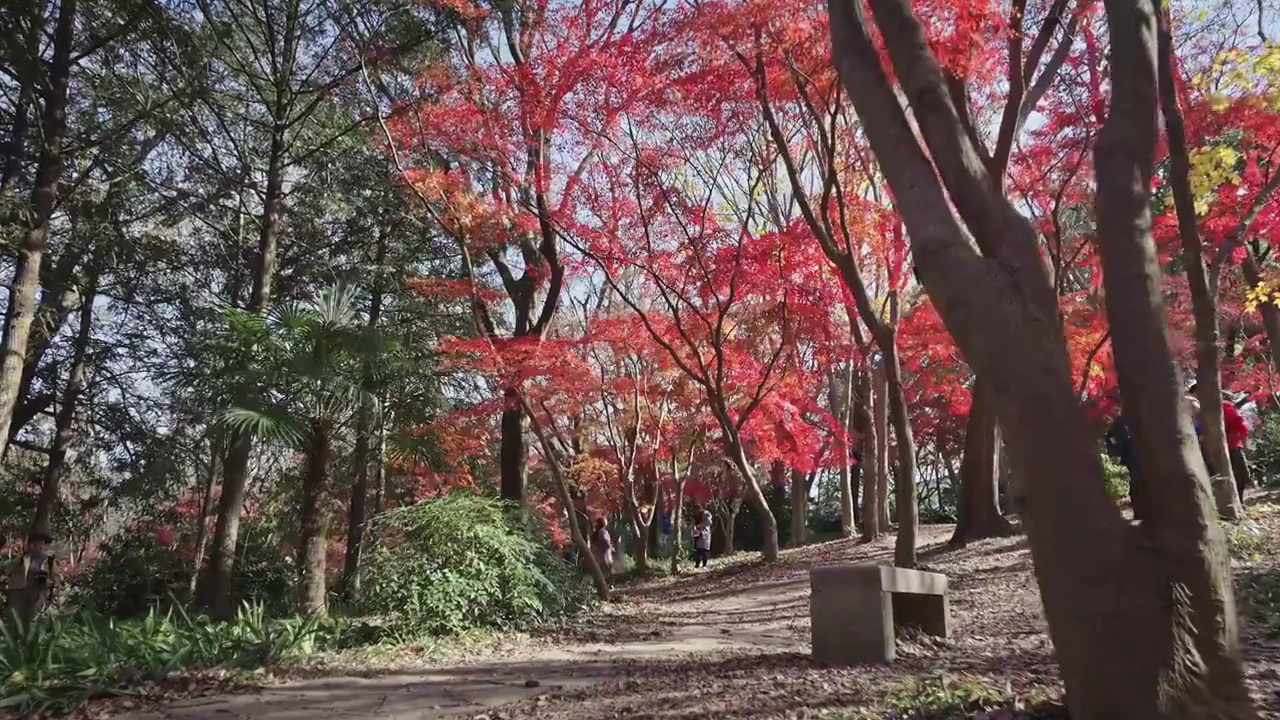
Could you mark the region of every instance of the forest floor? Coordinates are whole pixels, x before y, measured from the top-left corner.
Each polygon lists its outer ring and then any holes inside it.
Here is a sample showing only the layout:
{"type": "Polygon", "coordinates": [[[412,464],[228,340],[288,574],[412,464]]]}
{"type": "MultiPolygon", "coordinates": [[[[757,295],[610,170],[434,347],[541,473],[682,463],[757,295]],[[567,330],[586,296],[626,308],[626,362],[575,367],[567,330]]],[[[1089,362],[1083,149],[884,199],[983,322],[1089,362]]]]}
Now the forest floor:
{"type": "MultiPolygon", "coordinates": [[[[832,669],[816,667],[809,659],[808,570],[816,565],[839,563],[889,563],[892,555],[892,536],[870,544],[835,541],[784,552],[780,563],[768,566],[734,557],[707,570],[627,584],[619,589],[620,599],[587,618],[527,642],[482,646],[452,661],[360,669],[329,666],[243,694],[200,698],[125,714],[128,720],[431,720],[450,718],[489,720],[730,717],[886,719],[891,718],[1066,718],[1056,701],[1060,688],[1024,537],[982,541],[958,550],[945,549],[951,526],[923,526],[920,534],[922,567],[948,575],[953,628],[951,639],[900,638],[897,662],[887,667],[832,669]]],[[[1264,718],[1280,718],[1280,637],[1275,623],[1249,606],[1250,592],[1237,591],[1245,611],[1244,631],[1248,682],[1264,718]]],[[[1259,533],[1253,558],[1236,565],[1237,582],[1260,592],[1280,593],[1280,507],[1272,497],[1257,497],[1249,510],[1259,533]]]]}

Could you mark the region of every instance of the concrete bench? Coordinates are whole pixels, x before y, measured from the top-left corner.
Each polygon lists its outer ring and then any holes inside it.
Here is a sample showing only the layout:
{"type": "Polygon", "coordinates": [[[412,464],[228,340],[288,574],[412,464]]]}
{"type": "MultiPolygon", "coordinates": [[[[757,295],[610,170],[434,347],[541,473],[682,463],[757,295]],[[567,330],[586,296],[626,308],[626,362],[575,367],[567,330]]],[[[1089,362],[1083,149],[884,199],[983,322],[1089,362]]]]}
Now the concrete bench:
{"type": "Polygon", "coordinates": [[[813,661],[820,664],[837,666],[891,662],[896,658],[895,628],[913,628],[932,636],[949,637],[950,623],[946,575],[885,566],[848,565],[813,568],[810,572],[811,592],[810,605],[813,661]]]}

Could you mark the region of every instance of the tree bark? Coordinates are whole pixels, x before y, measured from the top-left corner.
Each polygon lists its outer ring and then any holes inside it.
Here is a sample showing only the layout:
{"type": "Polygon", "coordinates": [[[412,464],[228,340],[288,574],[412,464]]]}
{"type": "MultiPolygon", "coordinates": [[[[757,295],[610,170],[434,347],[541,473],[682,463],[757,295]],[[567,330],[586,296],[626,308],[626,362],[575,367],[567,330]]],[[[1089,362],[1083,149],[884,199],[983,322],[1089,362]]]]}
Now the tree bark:
{"type": "Polygon", "coordinates": [[[583,532],[570,486],[564,475],[555,450],[546,431],[524,398],[519,398],[520,406],[529,418],[530,425],[539,443],[560,495],[560,501],[565,509],[572,541],[579,554],[580,561],[585,565],[592,579],[600,600],[607,602],[612,594],[605,574],[597,561],[586,536],[583,532]]]}
{"type": "Polygon", "coordinates": [[[791,516],[791,530],[790,547],[800,547],[807,543],[808,488],[807,475],[804,471],[792,468],[790,482],[791,516]]]}
{"type": "Polygon", "coordinates": [[[369,475],[371,447],[371,428],[370,409],[362,402],[357,419],[355,443],[353,455],[355,470],[349,497],[347,530],[341,584],[341,593],[346,600],[354,599],[360,592],[360,575],[359,571],[365,526],[368,519],[367,502],[369,486],[369,475]]]}
{"type": "Polygon", "coordinates": [[[647,573],[649,569],[649,546],[648,537],[653,518],[652,513],[647,520],[643,517],[643,513],[635,503],[628,501],[626,504],[632,539],[631,552],[635,565],[636,570],[640,573],[647,573]]]}
{"type": "Polygon", "coordinates": [[[1158,62],[1160,105],[1163,111],[1170,156],[1169,179],[1173,195],[1194,317],[1197,395],[1200,401],[1203,426],[1202,442],[1208,453],[1212,486],[1220,518],[1233,521],[1240,517],[1240,507],[1233,479],[1225,435],[1218,336],[1217,294],[1212,292],[1205,264],[1189,179],[1190,163],[1185,134],[1185,126],[1174,80],[1172,43],[1166,20],[1160,22],[1158,62]]]}
{"type": "MultiPolygon", "coordinates": [[[[239,526],[246,497],[249,463],[252,452],[252,438],[240,433],[233,433],[229,440],[217,520],[208,566],[196,593],[203,605],[216,617],[228,620],[234,611],[231,596],[239,526]]],[[[259,234],[257,260],[250,299],[246,310],[252,313],[264,313],[267,308],[276,265],[279,228],[283,210],[283,191],[286,145],[285,128],[281,114],[277,112],[277,120],[272,133],[264,200],[264,213],[259,234]]]]}
{"type": "Polygon", "coordinates": [[[888,403],[896,440],[898,474],[895,482],[898,525],[895,546],[895,566],[913,569],[917,563],[918,503],[916,477],[915,445],[908,412],[908,408],[901,380],[901,369],[895,340],[891,332],[881,346],[884,352],[884,378],[888,403]]]}
{"type": "Polygon", "coordinates": [[[720,521],[722,537],[724,541],[723,552],[725,556],[732,555],[735,551],[735,538],[736,520],[741,509],[743,500],[740,496],[717,503],[717,514],[720,521]]]}
{"type": "Polygon", "coordinates": [[[862,3],[829,0],[834,61],[907,226],[920,279],[974,372],[992,380],[992,395],[1025,496],[1025,526],[1072,717],[1082,720],[1256,717],[1243,686],[1225,548],[1182,395],[1181,379],[1169,342],[1151,226],[1149,190],[1157,136],[1154,10],[1149,0],[1106,0],[1112,72],[1111,111],[1096,144],[1098,239],[1116,364],[1126,409],[1136,418],[1138,455],[1159,484],[1151,520],[1134,527],[1122,517],[1103,489],[1101,461],[1085,414],[1076,397],[1054,290],[1044,272],[1034,227],[993,186],[951,104],[940,69],[907,0],[868,0],[928,154],[922,146],[893,88],[868,29],[862,3]]]}
{"type": "MultiPolygon", "coordinates": [[[[1264,327],[1266,331],[1270,359],[1274,372],[1280,373],[1280,307],[1272,302],[1258,304],[1258,310],[1262,317],[1264,327]]],[[[1262,281],[1261,270],[1251,248],[1246,248],[1242,265],[1242,270],[1245,278],[1250,287],[1257,287],[1262,281]]]]}
{"type": "Polygon", "coordinates": [[[518,404],[518,392],[509,387],[504,393],[504,400],[509,406],[501,415],[499,459],[500,465],[500,497],[505,500],[521,503],[525,500],[526,486],[525,464],[527,452],[524,434],[524,414],[520,408],[511,409],[509,405],[514,402],[518,404]]]}
{"type": "Polygon", "coordinates": [[[889,468],[889,424],[888,420],[887,379],[882,364],[876,364],[871,371],[872,406],[875,431],[875,483],[876,505],[881,531],[887,531],[891,525],[888,502],[889,468]]]}
{"type": "Polygon", "coordinates": [[[307,466],[302,489],[300,520],[299,597],[298,601],[300,612],[309,615],[324,615],[327,611],[327,593],[326,584],[329,517],[328,498],[332,452],[329,428],[317,421],[312,423],[306,455],[307,466]]]}
{"type": "Polygon", "coordinates": [[[9,297],[9,306],[0,351],[0,457],[4,457],[9,441],[9,431],[18,399],[31,328],[35,312],[41,265],[48,245],[52,216],[57,200],[64,165],[63,144],[65,138],[67,93],[71,71],[77,0],[61,0],[54,32],[52,57],[46,72],[44,107],[42,119],[42,141],[35,183],[32,190],[29,217],[21,246],[18,250],[9,297]]]}
{"type": "Polygon", "coordinates": [[[873,383],[870,371],[859,373],[859,388],[855,411],[861,437],[862,458],[860,462],[862,487],[862,539],[868,542],[877,540],[885,526],[882,522],[881,469],[880,432],[875,421],[873,406],[873,383]]]}
{"type": "Polygon", "coordinates": [[[214,429],[211,433],[209,443],[209,461],[202,490],[202,498],[200,512],[197,522],[195,547],[188,590],[192,597],[195,597],[197,583],[204,561],[208,539],[208,521],[214,509],[214,492],[218,476],[221,472],[221,465],[224,453],[221,440],[221,431],[214,429]]]}
{"type": "MultiPolygon", "coordinates": [[[[775,562],[779,554],[779,545],[776,519],[768,505],[764,492],[751,469],[740,441],[735,435],[728,442],[728,447],[734,467],[739,474],[740,486],[746,490],[746,499],[758,516],[762,541],[761,553],[765,562],[775,562]]],[[[727,538],[732,539],[733,528],[729,528],[727,538]]],[[[732,544],[727,551],[732,554],[732,544]]],[[[740,507],[740,498],[735,507],[740,507]]],[[[735,508],[734,516],[735,520],[737,511],[735,508]]]]}
{"type": "MultiPolygon", "coordinates": [[[[848,436],[853,429],[853,387],[854,365],[851,360],[845,369],[832,371],[828,376],[828,403],[841,427],[848,436]]],[[[837,468],[838,476],[841,525],[839,537],[846,538],[852,537],[856,531],[854,475],[851,456],[852,444],[847,441],[841,445],[843,455],[837,468]]]]}
{"type": "Polygon", "coordinates": [[[68,464],[68,457],[75,434],[74,422],[80,396],[83,390],[87,361],[87,352],[92,330],[94,303],[96,295],[96,278],[90,278],[88,290],[83,295],[78,328],[67,382],[62,395],[62,401],[55,420],[55,435],[31,527],[30,539],[39,534],[52,535],[52,518],[58,508],[60,485],[68,464]]]}
{"type": "Polygon", "coordinates": [[[988,383],[975,377],[971,410],[965,437],[965,447],[957,491],[957,526],[950,541],[951,545],[962,546],[971,541],[985,538],[1005,536],[1012,532],[1012,527],[1002,515],[999,504],[1000,437],[994,409],[990,403],[988,383]],[[991,432],[983,425],[990,425],[991,432]]]}
{"type": "MultiPolygon", "coordinates": [[[[348,523],[341,585],[342,593],[348,600],[358,595],[360,587],[360,568],[364,535],[368,519],[367,501],[369,492],[373,426],[372,409],[369,401],[362,399],[357,419],[356,440],[354,451],[355,473],[351,489],[348,510],[348,523]]],[[[379,230],[374,261],[375,275],[372,285],[369,314],[366,324],[366,333],[371,338],[377,335],[382,310],[383,294],[381,279],[382,267],[386,260],[386,241],[379,230]]],[[[362,383],[365,391],[372,394],[375,390],[372,369],[366,366],[362,383]]]]}

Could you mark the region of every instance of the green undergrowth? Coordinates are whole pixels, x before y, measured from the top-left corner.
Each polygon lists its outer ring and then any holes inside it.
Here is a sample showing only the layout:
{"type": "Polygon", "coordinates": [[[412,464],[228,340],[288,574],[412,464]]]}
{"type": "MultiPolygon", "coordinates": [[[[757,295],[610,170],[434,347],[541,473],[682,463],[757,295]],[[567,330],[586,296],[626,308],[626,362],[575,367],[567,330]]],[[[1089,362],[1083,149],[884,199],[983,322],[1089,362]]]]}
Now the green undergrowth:
{"type": "Polygon", "coordinates": [[[312,619],[277,619],[269,617],[260,606],[245,606],[231,622],[221,623],[172,607],[167,611],[153,610],[140,620],[119,621],[89,610],[63,614],[50,614],[28,625],[11,616],[0,628],[0,710],[27,712],[71,709],[97,697],[131,694],[140,684],[165,681],[178,674],[217,668],[232,672],[249,672],[270,668],[289,659],[316,652],[328,638],[320,621],[312,619]]]}

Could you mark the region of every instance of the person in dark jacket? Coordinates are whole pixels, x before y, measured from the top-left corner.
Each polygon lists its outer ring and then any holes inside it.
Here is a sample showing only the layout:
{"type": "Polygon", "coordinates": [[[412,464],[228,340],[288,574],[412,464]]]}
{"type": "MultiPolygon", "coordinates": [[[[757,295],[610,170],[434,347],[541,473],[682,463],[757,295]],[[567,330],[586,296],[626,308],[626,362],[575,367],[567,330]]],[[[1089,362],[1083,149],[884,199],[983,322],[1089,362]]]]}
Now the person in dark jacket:
{"type": "Polygon", "coordinates": [[[1144,493],[1146,486],[1140,472],[1134,440],[1132,420],[1122,412],[1112,423],[1105,436],[1105,445],[1107,454],[1126,468],[1130,475],[1129,491],[1135,519],[1141,519],[1141,509],[1144,505],[1144,493]]]}

